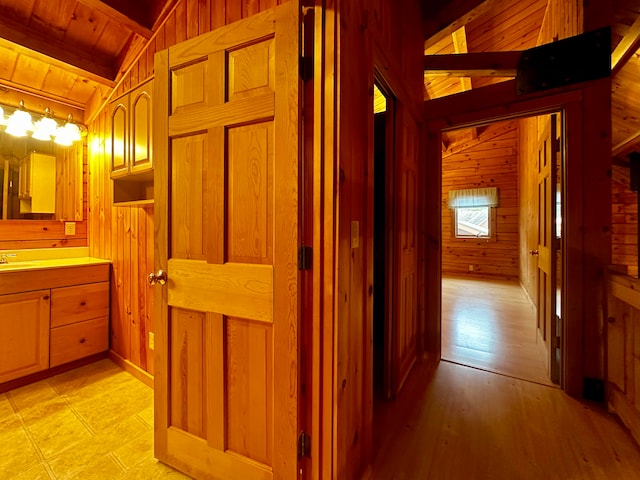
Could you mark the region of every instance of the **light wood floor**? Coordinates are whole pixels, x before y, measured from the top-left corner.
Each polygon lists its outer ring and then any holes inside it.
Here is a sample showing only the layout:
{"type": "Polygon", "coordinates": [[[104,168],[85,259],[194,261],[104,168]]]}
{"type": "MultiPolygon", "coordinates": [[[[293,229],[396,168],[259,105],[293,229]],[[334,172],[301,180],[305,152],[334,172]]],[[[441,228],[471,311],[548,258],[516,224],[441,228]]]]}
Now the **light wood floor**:
{"type": "Polygon", "coordinates": [[[616,420],[599,407],[572,399],[559,389],[442,361],[436,366],[423,363],[415,366],[397,401],[375,403],[376,458],[372,470],[371,480],[489,480],[539,480],[640,479],[640,450],[628,433],[616,420]]]}
{"type": "Polygon", "coordinates": [[[510,281],[459,278],[445,276],[442,280],[442,359],[465,365],[548,385],[553,385],[549,378],[547,371],[546,349],[542,341],[537,338],[535,310],[518,282],[510,281]]]}
{"type": "Polygon", "coordinates": [[[153,390],[106,359],[0,395],[0,479],[47,479],[110,480],[185,479],[189,478],[156,460],[153,455],[153,390]]]}

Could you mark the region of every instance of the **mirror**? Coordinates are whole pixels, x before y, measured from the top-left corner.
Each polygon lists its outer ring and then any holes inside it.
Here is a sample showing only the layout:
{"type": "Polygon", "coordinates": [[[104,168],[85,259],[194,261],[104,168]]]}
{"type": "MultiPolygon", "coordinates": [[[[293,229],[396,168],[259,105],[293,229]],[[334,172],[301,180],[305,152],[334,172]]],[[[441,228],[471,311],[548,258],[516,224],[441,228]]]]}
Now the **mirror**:
{"type": "Polygon", "coordinates": [[[42,141],[27,137],[15,137],[0,130],[0,202],[2,219],[83,221],[83,142],[78,142],[68,147],[58,145],[50,141],[42,141]]]}

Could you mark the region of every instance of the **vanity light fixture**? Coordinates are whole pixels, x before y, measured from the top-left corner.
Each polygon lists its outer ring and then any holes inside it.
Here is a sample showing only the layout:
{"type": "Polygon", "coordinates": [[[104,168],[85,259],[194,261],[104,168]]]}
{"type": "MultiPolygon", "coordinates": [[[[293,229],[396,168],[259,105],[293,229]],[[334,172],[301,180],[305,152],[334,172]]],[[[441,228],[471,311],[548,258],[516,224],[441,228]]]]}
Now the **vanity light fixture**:
{"type": "Polygon", "coordinates": [[[45,116],[36,122],[35,121],[32,137],[38,140],[49,141],[56,135],[56,131],[58,127],[57,123],[52,117],[51,111],[48,106],[45,110],[45,116]]]}
{"type": "Polygon", "coordinates": [[[6,130],[7,133],[17,137],[21,137],[26,136],[28,131],[32,131],[33,129],[32,116],[25,109],[23,101],[21,99],[19,108],[14,111],[12,115],[8,118],[6,130]]]}
{"type": "Polygon", "coordinates": [[[70,113],[63,125],[60,125],[60,121],[54,118],[51,109],[47,107],[44,115],[37,113],[33,114],[38,120],[34,123],[32,119],[32,114],[28,112],[24,105],[24,101],[21,100],[18,108],[10,107],[14,111],[10,116],[5,117],[5,109],[0,105],[0,127],[6,125],[5,132],[16,137],[23,137],[30,134],[35,139],[43,141],[53,141],[59,145],[68,146],[75,142],[81,140],[82,133],[86,134],[86,130],[74,122],[70,113]]]}
{"type": "Polygon", "coordinates": [[[55,132],[55,138],[54,142],[60,145],[67,146],[71,145],[75,141],[79,141],[81,138],[80,129],[73,121],[72,115],[69,114],[67,121],[62,127],[58,126],[55,132]]]}

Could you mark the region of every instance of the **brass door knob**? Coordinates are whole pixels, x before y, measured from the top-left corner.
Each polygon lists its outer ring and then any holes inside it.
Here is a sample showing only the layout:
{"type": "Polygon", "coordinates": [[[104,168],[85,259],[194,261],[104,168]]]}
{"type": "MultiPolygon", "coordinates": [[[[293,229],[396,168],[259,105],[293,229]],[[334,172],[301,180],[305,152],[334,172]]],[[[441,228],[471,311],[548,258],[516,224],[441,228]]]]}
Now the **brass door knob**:
{"type": "Polygon", "coordinates": [[[530,255],[534,256],[538,256],[539,254],[538,250],[531,250],[529,251],[530,255]]]}
{"type": "Polygon", "coordinates": [[[165,285],[167,281],[167,274],[166,272],[162,270],[158,270],[157,274],[152,272],[148,276],[148,283],[152,286],[154,286],[157,282],[161,285],[165,285]]]}

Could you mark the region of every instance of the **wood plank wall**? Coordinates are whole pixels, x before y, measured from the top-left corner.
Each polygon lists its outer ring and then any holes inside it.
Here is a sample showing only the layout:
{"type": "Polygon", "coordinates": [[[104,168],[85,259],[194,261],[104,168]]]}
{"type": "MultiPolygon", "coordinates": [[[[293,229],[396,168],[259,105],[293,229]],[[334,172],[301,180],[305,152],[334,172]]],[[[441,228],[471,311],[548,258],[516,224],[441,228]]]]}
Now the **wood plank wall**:
{"type": "Polygon", "coordinates": [[[632,192],[629,187],[629,168],[613,165],[612,171],[612,265],[622,266],[625,272],[633,276],[638,276],[638,213],[637,192],[632,192]]]}
{"type": "Polygon", "coordinates": [[[640,281],[622,275],[612,274],[608,277],[607,321],[606,325],[607,335],[606,355],[607,361],[607,400],[609,408],[619,416],[636,440],[640,443],[640,299],[638,295],[640,288],[640,281]]]}
{"type": "MultiPolygon", "coordinates": [[[[420,154],[415,142],[420,140],[423,94],[421,58],[423,54],[419,2],[412,0],[395,1],[391,0],[356,0],[338,3],[338,44],[342,47],[338,57],[336,88],[339,96],[337,119],[339,184],[337,193],[336,296],[334,397],[338,401],[335,407],[333,448],[335,465],[332,478],[356,479],[361,477],[371,461],[373,436],[372,396],[372,334],[371,301],[373,252],[372,248],[373,178],[373,93],[374,63],[397,98],[396,130],[398,139],[407,139],[398,144],[396,165],[420,164],[415,157],[420,154]],[[350,241],[353,223],[358,221],[360,237],[356,246],[350,241]]],[[[412,305],[400,322],[416,321],[418,299],[411,297],[412,305]]],[[[410,232],[396,232],[398,238],[395,248],[401,248],[401,238],[410,232]]],[[[406,228],[414,228],[415,222],[409,221],[406,228]]],[[[414,203],[413,215],[419,211],[414,203]]],[[[418,265],[414,265],[413,271],[418,272],[418,265]]]]}
{"type": "MultiPolygon", "coordinates": [[[[148,333],[154,331],[153,314],[153,290],[147,285],[146,277],[153,269],[153,206],[112,206],[113,195],[109,169],[108,140],[110,134],[106,111],[101,111],[89,126],[89,150],[90,192],[89,215],[90,222],[89,245],[91,255],[112,260],[113,264],[112,287],[111,350],[125,361],[153,375],[153,351],[149,349],[148,333]]],[[[120,96],[151,77],[154,72],[154,56],[156,52],[219,27],[282,3],[287,0],[259,0],[248,2],[240,2],[236,0],[182,0],[155,37],[118,86],[112,98],[120,96]]],[[[99,97],[92,103],[100,103],[99,97]]],[[[131,58],[123,64],[130,64],[131,58]]]]}
{"type": "Polygon", "coordinates": [[[57,157],[56,220],[0,220],[0,250],[13,250],[43,248],[84,247],[88,245],[88,158],[86,144],[78,143],[71,147],[65,148],[54,146],[54,152],[57,157]],[[65,221],[76,221],[76,234],[72,236],[65,236],[65,221]],[[81,190],[74,187],[82,181],[81,190]]]}
{"type": "Polygon", "coordinates": [[[536,250],[538,241],[537,234],[538,223],[537,212],[537,172],[536,167],[537,163],[537,117],[530,117],[519,120],[520,126],[519,130],[520,148],[519,167],[520,171],[519,182],[520,201],[519,210],[519,253],[520,257],[519,272],[520,282],[528,296],[533,302],[537,297],[537,258],[529,254],[529,250],[536,250]]]}
{"type": "Polygon", "coordinates": [[[449,135],[452,142],[447,151],[442,154],[442,273],[469,276],[487,276],[508,279],[517,279],[519,274],[519,260],[518,161],[519,135],[518,120],[492,124],[475,139],[469,141],[464,131],[453,132],[449,135]],[[448,208],[448,191],[452,190],[485,187],[498,187],[499,205],[496,209],[495,240],[467,239],[456,239],[453,227],[453,211],[448,208]],[[456,142],[455,137],[461,137],[463,142],[456,142]],[[469,265],[473,265],[473,271],[469,270],[469,265]]]}

